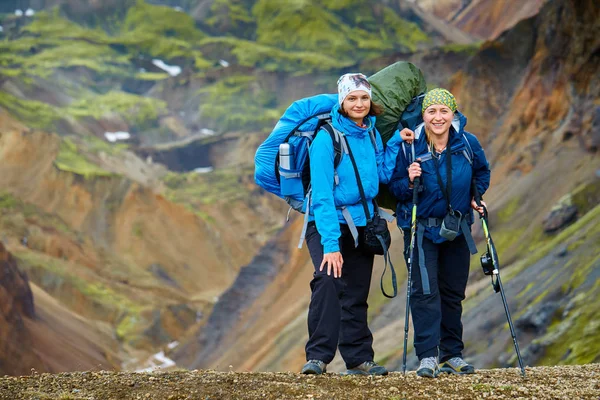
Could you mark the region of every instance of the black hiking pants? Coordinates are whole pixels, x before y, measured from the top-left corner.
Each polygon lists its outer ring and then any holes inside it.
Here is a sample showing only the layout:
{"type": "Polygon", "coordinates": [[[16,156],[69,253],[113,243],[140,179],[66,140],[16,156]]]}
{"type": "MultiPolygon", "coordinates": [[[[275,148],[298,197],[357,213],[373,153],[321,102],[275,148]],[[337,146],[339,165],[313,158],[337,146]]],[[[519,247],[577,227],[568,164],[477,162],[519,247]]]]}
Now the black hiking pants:
{"type": "MultiPolygon", "coordinates": [[[[351,369],[366,361],[372,361],[374,356],[372,345],[373,337],[367,322],[367,301],[370,285],[374,259],[374,255],[364,251],[361,245],[354,247],[354,240],[347,225],[341,224],[340,250],[343,258],[342,277],[336,278],[327,274],[327,266],[320,272],[319,268],[323,258],[323,248],[320,235],[312,221],[308,226],[306,234],[307,245],[315,270],[310,286],[312,293],[308,316],[308,327],[309,339],[306,345],[306,360],[319,360],[329,364],[333,359],[338,348],[347,368],[351,369]]],[[[357,227],[360,235],[359,243],[361,243],[365,228],[357,227]]]]}
{"type": "MultiPolygon", "coordinates": [[[[462,339],[463,327],[461,320],[462,312],[462,302],[465,298],[465,291],[469,274],[470,254],[465,238],[462,234],[454,240],[436,244],[424,236],[423,241],[423,249],[425,257],[425,265],[429,278],[431,295],[423,295],[422,283],[419,265],[419,253],[415,244],[414,261],[412,268],[412,287],[410,299],[410,305],[414,329],[414,346],[419,360],[429,357],[439,356],[440,363],[454,357],[461,357],[464,346],[462,339]]],[[[410,230],[405,236],[405,256],[407,256],[410,240],[410,230]]]]}

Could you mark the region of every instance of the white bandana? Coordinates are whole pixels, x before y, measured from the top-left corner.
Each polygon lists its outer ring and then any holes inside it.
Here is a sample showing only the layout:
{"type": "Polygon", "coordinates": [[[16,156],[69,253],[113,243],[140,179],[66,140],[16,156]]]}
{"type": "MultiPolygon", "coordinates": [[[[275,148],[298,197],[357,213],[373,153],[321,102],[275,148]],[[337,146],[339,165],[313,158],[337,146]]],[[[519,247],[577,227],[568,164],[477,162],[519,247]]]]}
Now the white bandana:
{"type": "Polygon", "coordinates": [[[349,73],[341,76],[338,80],[338,99],[340,106],[344,100],[350,93],[355,91],[362,90],[368,93],[369,97],[371,97],[371,86],[367,79],[366,75],[359,73],[349,73]]]}

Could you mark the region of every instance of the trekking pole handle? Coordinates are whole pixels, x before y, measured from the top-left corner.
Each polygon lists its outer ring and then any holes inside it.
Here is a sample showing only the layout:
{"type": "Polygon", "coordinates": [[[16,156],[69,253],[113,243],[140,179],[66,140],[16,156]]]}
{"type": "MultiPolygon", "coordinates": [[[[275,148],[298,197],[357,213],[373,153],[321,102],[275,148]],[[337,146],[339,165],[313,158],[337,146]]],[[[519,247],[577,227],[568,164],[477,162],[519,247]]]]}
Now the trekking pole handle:
{"type": "Polygon", "coordinates": [[[481,217],[487,218],[488,212],[487,213],[487,208],[483,205],[482,204],[482,197],[479,192],[474,179],[473,179],[471,183],[471,190],[473,194],[474,199],[478,207],[482,207],[483,206],[484,211],[484,215],[481,217]]]}
{"type": "Polygon", "coordinates": [[[480,207],[481,207],[481,202],[482,198],[478,190],[474,178],[471,183],[471,189],[475,200],[477,205],[480,207]]]}
{"type": "Polygon", "coordinates": [[[413,182],[413,204],[417,204],[418,200],[418,190],[420,183],[420,177],[416,177],[413,182]]]}

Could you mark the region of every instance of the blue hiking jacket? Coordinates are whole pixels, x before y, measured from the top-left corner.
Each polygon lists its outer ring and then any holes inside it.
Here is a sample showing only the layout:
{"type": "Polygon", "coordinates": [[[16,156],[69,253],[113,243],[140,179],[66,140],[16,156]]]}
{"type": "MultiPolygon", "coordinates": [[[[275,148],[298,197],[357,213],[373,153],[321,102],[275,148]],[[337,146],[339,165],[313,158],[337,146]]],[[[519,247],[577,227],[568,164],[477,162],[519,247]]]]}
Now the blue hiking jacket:
{"type": "MultiPolygon", "coordinates": [[[[366,226],[366,218],[352,163],[349,156],[343,154],[337,169],[339,184],[334,185],[334,151],[333,142],[328,132],[319,132],[309,148],[312,194],[310,219],[315,221],[325,253],[340,251],[339,240],[341,235],[340,224],[347,224],[339,208],[346,206],[356,226],[366,226]]],[[[378,193],[380,183],[387,183],[393,172],[401,141],[399,133],[395,133],[388,142],[385,151],[380,134],[374,127],[375,117],[365,117],[366,128],[361,128],[352,121],[339,113],[339,105],[335,104],[331,112],[332,126],[344,134],[355,159],[367,201],[370,215],[373,216],[373,206],[372,201],[378,193]],[[377,152],[374,148],[369,133],[370,129],[375,129],[377,152]]]]}
{"type": "MultiPolygon", "coordinates": [[[[479,192],[482,196],[489,187],[490,179],[490,172],[489,165],[482,147],[477,138],[472,134],[464,130],[467,120],[464,115],[457,113],[451,128],[448,145],[438,159],[439,170],[443,184],[447,185],[446,159],[450,148],[453,154],[451,159],[452,175],[451,204],[453,209],[461,212],[470,224],[474,221],[472,208],[470,204],[473,197],[471,191],[471,182],[474,177],[479,192]],[[466,138],[470,147],[466,153],[472,153],[473,159],[472,166],[463,154],[467,144],[462,137],[463,133],[466,138]]],[[[434,160],[430,159],[421,163],[422,172],[421,179],[424,189],[419,195],[419,202],[417,208],[417,218],[443,218],[448,210],[448,205],[444,195],[438,183],[434,160]]],[[[397,159],[395,169],[389,183],[389,189],[398,201],[396,211],[398,224],[402,229],[410,225],[410,215],[412,208],[413,189],[409,188],[409,182],[408,171],[410,146],[406,145],[407,152],[399,151],[397,159]]],[[[419,127],[415,131],[416,135],[415,146],[415,156],[426,155],[429,151],[427,140],[424,128],[419,127]]],[[[424,236],[436,243],[447,241],[439,235],[439,227],[426,227],[424,236]]]]}

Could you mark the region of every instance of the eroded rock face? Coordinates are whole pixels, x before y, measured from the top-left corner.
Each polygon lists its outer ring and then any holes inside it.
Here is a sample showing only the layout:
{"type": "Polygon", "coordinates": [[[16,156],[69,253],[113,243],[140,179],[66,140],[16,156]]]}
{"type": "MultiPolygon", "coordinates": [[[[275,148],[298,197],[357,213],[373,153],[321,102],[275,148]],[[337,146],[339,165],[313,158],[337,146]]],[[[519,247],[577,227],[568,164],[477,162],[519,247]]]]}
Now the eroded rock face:
{"type": "Polygon", "coordinates": [[[577,207],[570,205],[563,205],[551,211],[546,218],[544,224],[544,231],[547,233],[551,233],[556,231],[566,226],[571,223],[576,219],[577,215],[577,207]]]}
{"type": "Polygon", "coordinates": [[[424,0],[419,2],[419,6],[425,10],[434,14],[439,18],[447,21],[467,33],[482,39],[491,39],[495,38],[504,31],[511,28],[521,20],[536,15],[546,0],[531,0],[524,2],[520,0],[424,0]]]}
{"type": "Polygon", "coordinates": [[[515,321],[515,326],[520,330],[533,333],[538,335],[544,333],[551,322],[553,317],[559,308],[561,303],[554,301],[550,302],[541,304],[535,307],[530,308],[524,315],[515,321]]]}
{"type": "Polygon", "coordinates": [[[34,364],[37,358],[31,350],[31,339],[25,324],[25,318],[34,318],[35,312],[33,297],[27,276],[18,269],[16,261],[0,241],[0,355],[0,374],[10,374],[27,373],[25,364],[34,364]]]}

